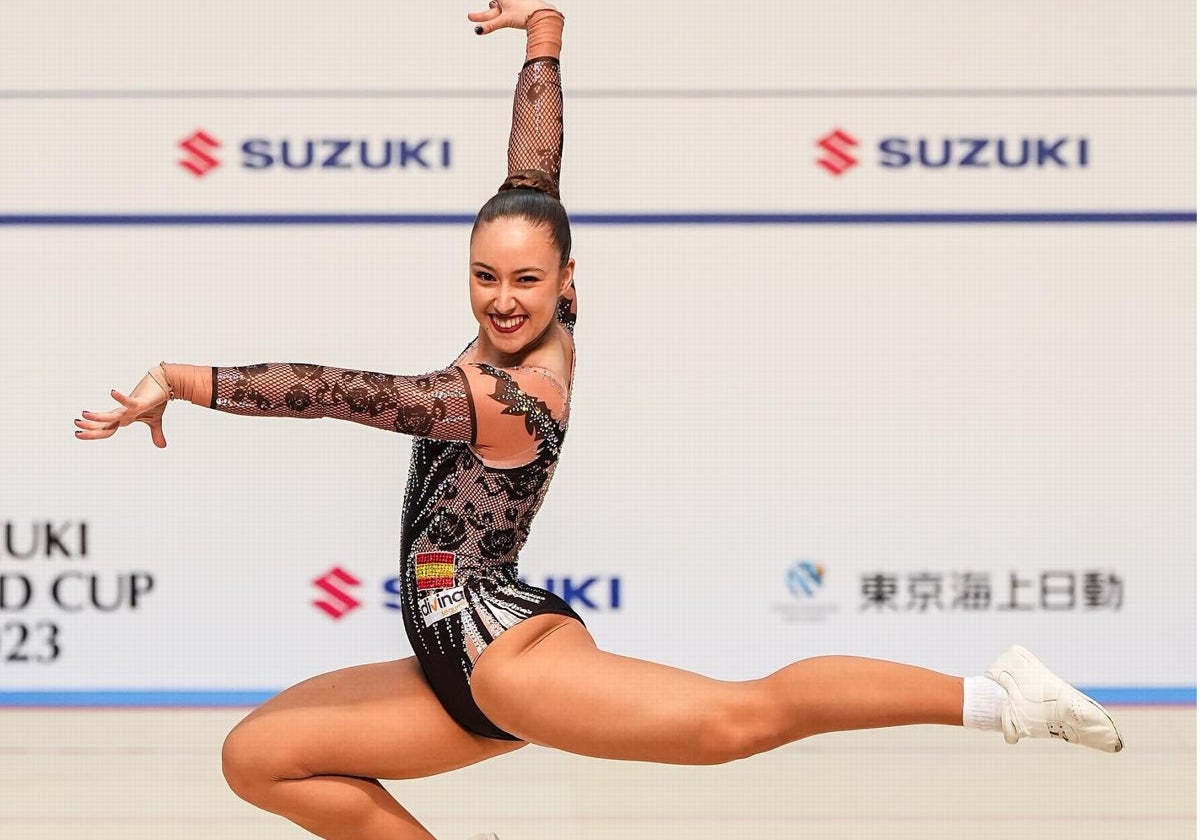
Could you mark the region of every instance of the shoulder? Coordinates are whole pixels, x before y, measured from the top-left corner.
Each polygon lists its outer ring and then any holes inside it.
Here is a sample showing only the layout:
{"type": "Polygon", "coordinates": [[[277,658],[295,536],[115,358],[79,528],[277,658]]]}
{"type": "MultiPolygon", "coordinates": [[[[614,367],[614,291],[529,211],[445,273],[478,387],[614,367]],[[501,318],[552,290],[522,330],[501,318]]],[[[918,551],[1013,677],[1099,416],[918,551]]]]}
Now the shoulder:
{"type": "Polygon", "coordinates": [[[561,421],[568,403],[568,386],[560,377],[548,368],[532,365],[524,365],[513,367],[498,367],[485,363],[471,363],[460,366],[475,401],[477,412],[485,412],[488,407],[500,408],[505,414],[515,415],[541,411],[547,412],[555,419],[561,421]]]}
{"type": "Polygon", "coordinates": [[[566,390],[550,371],[534,367],[498,367],[482,362],[463,365],[462,370],[470,391],[475,419],[474,451],[488,466],[509,468],[525,465],[540,457],[557,455],[565,433],[569,403],[566,390]]]}

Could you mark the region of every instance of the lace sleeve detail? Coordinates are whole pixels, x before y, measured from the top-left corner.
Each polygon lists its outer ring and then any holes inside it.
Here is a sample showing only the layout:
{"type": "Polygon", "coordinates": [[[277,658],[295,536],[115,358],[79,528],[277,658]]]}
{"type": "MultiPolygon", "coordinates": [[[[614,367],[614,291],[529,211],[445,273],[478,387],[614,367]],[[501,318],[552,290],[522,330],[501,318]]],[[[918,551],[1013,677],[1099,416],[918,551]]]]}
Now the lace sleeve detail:
{"type": "Polygon", "coordinates": [[[507,162],[509,175],[525,170],[540,170],[551,176],[557,184],[559,180],[563,147],[563,100],[558,59],[542,57],[527,61],[520,72],[515,93],[507,162]]]}
{"type": "Polygon", "coordinates": [[[453,367],[419,376],[401,376],[307,364],[269,363],[248,366],[215,368],[213,408],[230,413],[257,416],[340,419],[415,436],[474,443],[475,433],[474,405],[462,370],[453,367]]]}

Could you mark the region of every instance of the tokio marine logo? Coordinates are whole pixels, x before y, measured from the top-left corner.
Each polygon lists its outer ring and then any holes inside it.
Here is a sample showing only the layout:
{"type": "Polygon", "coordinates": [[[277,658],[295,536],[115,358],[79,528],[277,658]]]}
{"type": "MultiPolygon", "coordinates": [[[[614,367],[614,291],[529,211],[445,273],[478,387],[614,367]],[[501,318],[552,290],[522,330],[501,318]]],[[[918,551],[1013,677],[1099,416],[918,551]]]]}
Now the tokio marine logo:
{"type": "Polygon", "coordinates": [[[806,561],[794,563],[788,570],[786,574],[787,587],[794,597],[812,597],[824,584],[825,570],[822,565],[806,561]]]}
{"type": "Polygon", "coordinates": [[[787,591],[791,597],[790,601],[773,603],[770,608],[787,623],[807,623],[824,621],[839,611],[838,599],[827,590],[827,570],[824,564],[810,560],[799,560],[791,563],[784,571],[782,577],[787,591]]]}
{"type": "Polygon", "coordinates": [[[220,142],[203,130],[197,130],[177,145],[187,153],[186,157],[178,161],[178,165],[199,178],[204,176],[210,171],[220,165],[220,161],[210,154],[210,150],[221,147],[220,142]]]}
{"type": "Polygon", "coordinates": [[[358,587],[362,582],[340,567],[336,566],[323,575],[313,580],[313,584],[324,592],[329,597],[312,601],[313,605],[322,610],[332,618],[336,620],[341,618],[351,611],[360,606],[360,602],[347,591],[347,587],[358,587]]]}
{"type": "Polygon", "coordinates": [[[840,129],[836,129],[817,141],[816,145],[827,153],[816,160],[817,164],[833,175],[839,176],[858,163],[857,158],[849,154],[847,149],[858,146],[858,141],[853,137],[840,129]]]}

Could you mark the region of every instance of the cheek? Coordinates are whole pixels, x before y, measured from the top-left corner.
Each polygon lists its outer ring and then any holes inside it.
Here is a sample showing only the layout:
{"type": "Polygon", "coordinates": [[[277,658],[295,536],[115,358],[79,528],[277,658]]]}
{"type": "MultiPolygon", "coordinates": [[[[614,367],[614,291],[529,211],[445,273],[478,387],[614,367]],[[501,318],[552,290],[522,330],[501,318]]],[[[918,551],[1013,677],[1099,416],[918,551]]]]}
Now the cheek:
{"type": "Polygon", "coordinates": [[[556,288],[547,287],[547,290],[541,291],[537,297],[536,301],[531,301],[530,306],[530,312],[536,312],[539,320],[553,320],[557,309],[558,293],[556,288]]]}

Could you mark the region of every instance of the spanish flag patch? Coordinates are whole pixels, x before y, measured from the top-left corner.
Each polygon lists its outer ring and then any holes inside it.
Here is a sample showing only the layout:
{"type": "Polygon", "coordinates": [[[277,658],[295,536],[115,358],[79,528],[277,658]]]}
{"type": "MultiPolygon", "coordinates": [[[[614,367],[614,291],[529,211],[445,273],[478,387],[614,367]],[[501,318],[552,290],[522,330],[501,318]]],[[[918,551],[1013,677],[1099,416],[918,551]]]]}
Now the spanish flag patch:
{"type": "Polygon", "coordinates": [[[455,555],[451,552],[421,552],[416,554],[415,558],[417,589],[422,590],[444,589],[454,586],[455,564],[455,555]]]}

